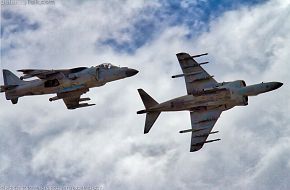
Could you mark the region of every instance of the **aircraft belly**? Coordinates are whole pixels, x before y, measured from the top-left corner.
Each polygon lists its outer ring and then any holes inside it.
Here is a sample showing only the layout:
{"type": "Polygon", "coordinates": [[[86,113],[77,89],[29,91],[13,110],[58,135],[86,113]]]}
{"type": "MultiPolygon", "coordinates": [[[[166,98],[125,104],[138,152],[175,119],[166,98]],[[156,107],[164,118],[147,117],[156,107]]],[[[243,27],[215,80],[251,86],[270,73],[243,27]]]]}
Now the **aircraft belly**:
{"type": "Polygon", "coordinates": [[[229,91],[220,91],[222,92],[217,92],[212,94],[208,94],[198,95],[200,96],[189,95],[178,98],[172,100],[158,105],[155,109],[155,110],[164,111],[174,111],[191,110],[192,108],[199,107],[214,107],[222,105],[225,105],[231,102],[231,95],[229,91]]]}
{"type": "Polygon", "coordinates": [[[18,97],[25,96],[38,95],[49,94],[56,93],[59,87],[54,87],[46,88],[45,89],[44,84],[42,81],[36,80],[38,81],[32,81],[26,85],[20,86],[15,90],[14,94],[18,96],[18,97]]]}

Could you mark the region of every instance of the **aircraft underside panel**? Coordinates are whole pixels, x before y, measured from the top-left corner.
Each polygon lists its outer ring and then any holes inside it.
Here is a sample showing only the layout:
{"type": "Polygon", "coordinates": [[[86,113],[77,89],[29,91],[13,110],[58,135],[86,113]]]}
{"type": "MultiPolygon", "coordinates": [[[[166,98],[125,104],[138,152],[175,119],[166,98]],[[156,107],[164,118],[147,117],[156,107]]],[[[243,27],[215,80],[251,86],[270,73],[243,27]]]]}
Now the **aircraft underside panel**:
{"type": "Polygon", "coordinates": [[[211,88],[216,86],[217,82],[214,78],[210,75],[200,66],[202,64],[197,63],[193,58],[193,57],[186,53],[180,53],[176,55],[182,69],[185,80],[187,91],[188,94],[192,94],[202,90],[206,88],[211,88]]]}
{"type": "MultiPolygon", "coordinates": [[[[207,139],[211,132],[213,127],[220,116],[222,112],[220,109],[212,109],[214,110],[210,110],[200,111],[190,112],[191,122],[192,128],[191,145],[190,150],[191,152],[196,151],[202,148],[204,144],[204,143],[211,142],[213,140],[207,141],[207,139]]],[[[221,140],[219,139],[214,139],[217,140],[221,140]]]]}

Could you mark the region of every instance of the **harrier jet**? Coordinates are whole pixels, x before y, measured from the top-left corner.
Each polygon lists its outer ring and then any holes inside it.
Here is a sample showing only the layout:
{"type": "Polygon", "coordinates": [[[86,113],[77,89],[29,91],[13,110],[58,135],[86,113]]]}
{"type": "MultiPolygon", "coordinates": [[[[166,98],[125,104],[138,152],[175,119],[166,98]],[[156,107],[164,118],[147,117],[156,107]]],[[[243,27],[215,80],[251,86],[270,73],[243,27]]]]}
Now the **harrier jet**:
{"type": "Polygon", "coordinates": [[[205,143],[219,141],[220,139],[207,140],[208,136],[211,134],[217,133],[219,131],[211,131],[222,112],[230,109],[236,106],[244,106],[248,105],[248,96],[255,96],[259,94],[271,91],[281,87],[284,83],[276,82],[270,82],[251,85],[246,86],[246,84],[243,80],[239,80],[231,82],[225,82],[219,83],[200,66],[209,62],[198,63],[194,58],[208,54],[204,54],[192,56],[186,53],[180,53],[176,55],[180,64],[183,74],[173,76],[171,78],[184,77],[188,94],[159,104],[149,95],[143,89],[138,89],[141,98],[145,107],[145,110],[138,111],[137,114],[141,114],[146,113],[146,117],[144,133],[148,133],[161,112],[176,111],[190,111],[191,122],[192,128],[190,129],[180,131],[180,133],[184,133],[191,132],[191,142],[190,151],[192,152],[200,150],[205,143]]]}
{"type": "Polygon", "coordinates": [[[18,98],[24,96],[48,94],[52,94],[56,93],[56,96],[49,99],[51,102],[62,98],[68,109],[73,109],[95,105],[96,104],[80,103],[91,99],[89,98],[81,98],[81,95],[89,91],[89,88],[102,86],[109,82],[133,76],[138,73],[138,71],[127,67],[118,67],[108,63],[88,68],[87,67],[83,67],[61,70],[37,70],[33,69],[17,70],[25,74],[19,78],[8,70],[3,70],[4,86],[1,86],[1,92],[5,92],[6,99],[11,101],[14,105],[18,102],[18,98]],[[38,79],[27,81],[22,80],[36,76],[38,79]]]}

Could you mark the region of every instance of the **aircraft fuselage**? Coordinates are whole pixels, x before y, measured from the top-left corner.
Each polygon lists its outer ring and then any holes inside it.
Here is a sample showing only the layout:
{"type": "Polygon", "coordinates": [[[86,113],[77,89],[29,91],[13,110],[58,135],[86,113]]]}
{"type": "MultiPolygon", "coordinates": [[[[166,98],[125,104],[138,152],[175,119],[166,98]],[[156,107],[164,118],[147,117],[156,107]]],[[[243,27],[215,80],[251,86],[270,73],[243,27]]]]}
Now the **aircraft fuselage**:
{"type": "Polygon", "coordinates": [[[59,73],[50,78],[44,79],[39,79],[28,81],[23,81],[23,83],[12,89],[6,91],[7,96],[5,97],[8,99],[18,98],[18,97],[34,95],[40,95],[47,94],[62,93],[97,87],[104,85],[109,82],[117,80],[135,75],[138,71],[131,69],[127,67],[113,67],[109,69],[108,68],[104,68],[97,66],[98,67],[93,67],[85,69],[79,72],[69,74],[67,77],[63,73],[59,73]]]}
{"type": "Polygon", "coordinates": [[[253,96],[270,91],[274,90],[280,87],[283,83],[275,82],[263,83],[247,86],[236,85],[237,81],[232,82],[228,82],[222,85],[215,88],[210,89],[206,89],[202,91],[172,99],[168,101],[164,102],[152,107],[149,109],[145,110],[145,112],[152,112],[156,111],[160,112],[175,111],[197,111],[201,109],[218,109],[224,111],[234,107],[235,106],[243,106],[248,105],[248,96],[253,96]]]}

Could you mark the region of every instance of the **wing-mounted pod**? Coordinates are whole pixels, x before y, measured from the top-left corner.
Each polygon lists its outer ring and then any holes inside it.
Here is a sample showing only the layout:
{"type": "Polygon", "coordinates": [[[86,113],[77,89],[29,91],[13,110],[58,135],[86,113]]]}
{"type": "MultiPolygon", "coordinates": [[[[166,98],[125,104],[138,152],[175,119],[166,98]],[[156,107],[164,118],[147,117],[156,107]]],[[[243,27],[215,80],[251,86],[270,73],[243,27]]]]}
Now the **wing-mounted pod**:
{"type": "Polygon", "coordinates": [[[214,76],[215,75],[212,75],[208,76],[202,76],[191,81],[189,82],[191,83],[199,81],[207,80],[213,78],[214,76]]]}
{"type": "MultiPolygon", "coordinates": [[[[191,73],[186,73],[182,74],[174,75],[171,77],[174,78],[183,77],[193,75],[197,75],[203,72],[193,72],[191,73]]],[[[207,53],[203,53],[205,54],[200,54],[187,57],[181,59],[181,60],[185,60],[199,57],[204,56],[209,54],[207,53]]],[[[194,65],[186,67],[185,68],[195,67],[209,63],[210,62],[202,62],[198,63],[194,65]]]]}
{"type": "Polygon", "coordinates": [[[200,57],[203,56],[208,55],[208,53],[202,53],[204,54],[199,54],[188,57],[181,59],[184,60],[194,58],[200,57]]]}
{"type": "Polygon", "coordinates": [[[201,73],[203,72],[193,72],[191,73],[182,74],[174,75],[173,74],[172,78],[184,77],[185,76],[196,75],[201,73]]]}
{"type": "Polygon", "coordinates": [[[209,54],[207,53],[202,53],[204,54],[199,54],[191,56],[191,58],[194,58],[204,56],[209,54]]]}
{"type": "Polygon", "coordinates": [[[218,133],[220,131],[212,131],[214,132],[210,132],[209,134],[202,134],[193,136],[193,138],[198,137],[207,137],[208,135],[218,133]]]}
{"type": "Polygon", "coordinates": [[[74,109],[86,107],[93,106],[96,104],[81,103],[83,104],[80,104],[74,107],[70,107],[69,109],[74,109]]]}
{"type": "Polygon", "coordinates": [[[209,140],[198,143],[194,144],[192,144],[192,146],[196,146],[201,145],[208,143],[215,142],[215,141],[219,141],[222,139],[212,139],[214,140],[209,140]]]}

